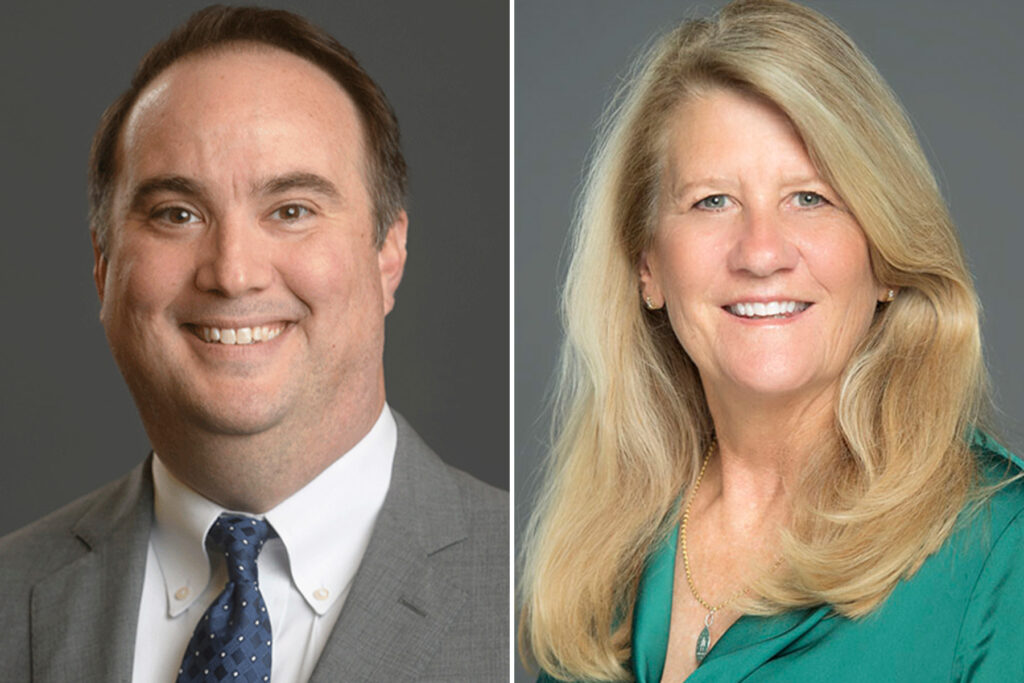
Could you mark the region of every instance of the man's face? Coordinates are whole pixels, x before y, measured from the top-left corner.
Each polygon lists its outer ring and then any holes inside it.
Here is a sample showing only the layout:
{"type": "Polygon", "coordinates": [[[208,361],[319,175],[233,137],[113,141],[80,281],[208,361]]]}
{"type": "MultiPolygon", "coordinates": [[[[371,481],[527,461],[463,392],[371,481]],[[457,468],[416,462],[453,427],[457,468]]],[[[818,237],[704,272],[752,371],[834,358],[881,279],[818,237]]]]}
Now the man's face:
{"type": "Polygon", "coordinates": [[[96,254],[95,275],[102,305],[100,314],[110,345],[153,439],[152,429],[186,429],[226,435],[253,435],[280,428],[283,434],[328,428],[335,420],[375,418],[384,401],[382,359],[384,316],[390,311],[405,259],[405,214],[401,214],[380,251],[374,245],[372,206],[367,189],[363,130],[352,100],[324,71],[291,53],[266,47],[186,58],[170,67],[142,93],[122,132],[107,255],[96,254]]]}

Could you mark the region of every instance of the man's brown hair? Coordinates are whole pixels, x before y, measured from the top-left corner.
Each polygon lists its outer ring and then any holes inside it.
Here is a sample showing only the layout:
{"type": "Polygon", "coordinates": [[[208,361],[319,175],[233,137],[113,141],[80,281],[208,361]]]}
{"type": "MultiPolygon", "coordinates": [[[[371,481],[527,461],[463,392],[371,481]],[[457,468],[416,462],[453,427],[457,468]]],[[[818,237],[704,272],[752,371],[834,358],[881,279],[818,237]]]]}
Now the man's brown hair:
{"type": "Polygon", "coordinates": [[[390,227],[404,206],[406,186],[406,165],[400,149],[398,121],[383,92],[358,63],[353,54],[326,32],[302,17],[284,10],[214,5],[198,11],[146,54],[139,65],[128,88],[104,112],[92,145],[89,166],[90,227],[101,250],[105,252],[109,237],[113,188],[118,169],[118,144],[125,121],[142,91],[165,69],[185,57],[228,47],[233,43],[248,42],[275,47],[304,58],[330,74],[354,102],[365,130],[366,158],[365,179],[374,209],[376,244],[381,245],[390,227]]]}

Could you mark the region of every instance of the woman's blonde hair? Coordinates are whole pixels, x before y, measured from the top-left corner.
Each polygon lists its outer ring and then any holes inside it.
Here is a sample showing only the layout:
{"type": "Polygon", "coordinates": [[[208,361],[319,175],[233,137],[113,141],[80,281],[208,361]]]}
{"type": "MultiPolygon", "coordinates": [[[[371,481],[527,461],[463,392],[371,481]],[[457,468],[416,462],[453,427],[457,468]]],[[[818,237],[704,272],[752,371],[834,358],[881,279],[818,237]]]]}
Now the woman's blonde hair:
{"type": "Polygon", "coordinates": [[[539,501],[525,535],[521,589],[520,644],[524,659],[561,678],[625,680],[636,588],[648,553],[674,529],[680,497],[691,485],[714,430],[697,371],[673,333],[664,311],[648,312],[640,305],[638,261],[651,242],[662,174],[665,130],[682,101],[722,87],[768,100],[791,120],[820,174],[844,200],[867,236],[873,272],[878,282],[900,289],[896,301],[882,306],[843,373],[830,443],[804,471],[782,547],[785,569],[756,583],[756,596],[740,605],[745,612],[767,614],[809,605],[832,604],[840,614],[858,618],[879,605],[901,579],[911,575],[948,536],[976,481],[976,464],[965,437],[987,403],[986,375],[981,352],[978,302],[948,210],[906,115],[876,69],[837,26],[816,12],[784,0],[741,0],[729,4],[714,19],[688,21],[656,43],[610,108],[601,143],[595,152],[577,219],[562,312],[566,333],[555,418],[556,438],[539,501]]]}

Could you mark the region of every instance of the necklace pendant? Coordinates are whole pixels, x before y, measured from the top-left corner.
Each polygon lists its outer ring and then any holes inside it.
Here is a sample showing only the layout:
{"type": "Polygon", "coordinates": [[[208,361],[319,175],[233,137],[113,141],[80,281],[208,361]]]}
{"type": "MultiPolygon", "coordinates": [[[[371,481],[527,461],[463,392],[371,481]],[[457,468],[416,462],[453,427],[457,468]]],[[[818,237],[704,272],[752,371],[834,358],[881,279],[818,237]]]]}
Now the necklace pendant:
{"type": "Polygon", "coordinates": [[[696,645],[695,656],[698,666],[702,663],[708,653],[710,642],[710,635],[708,626],[705,626],[699,634],[696,645]]]}

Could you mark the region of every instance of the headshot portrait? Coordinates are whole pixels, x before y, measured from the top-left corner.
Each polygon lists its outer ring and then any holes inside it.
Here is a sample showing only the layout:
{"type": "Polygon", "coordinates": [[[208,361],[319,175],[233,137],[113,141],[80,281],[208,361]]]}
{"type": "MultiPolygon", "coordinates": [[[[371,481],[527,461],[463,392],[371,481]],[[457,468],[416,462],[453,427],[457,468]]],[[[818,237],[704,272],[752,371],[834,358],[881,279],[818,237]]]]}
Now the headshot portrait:
{"type": "Polygon", "coordinates": [[[1024,643],[1015,624],[1024,604],[1024,495],[1021,426],[1024,373],[1015,353],[1021,331],[1015,251],[1023,245],[1015,198],[1022,141],[1015,124],[1024,93],[1014,75],[1024,61],[1015,30],[1024,19],[1021,9],[1001,4],[907,3],[758,0],[688,3],[648,1],[625,8],[615,2],[516,3],[515,397],[518,681],[1014,680],[1024,676],[1024,643]]]}
{"type": "Polygon", "coordinates": [[[4,348],[4,511],[0,542],[0,672],[9,680],[331,681],[336,680],[507,680],[509,667],[508,146],[508,7],[399,3],[351,8],[292,2],[276,9],[192,3],[163,7],[111,3],[55,14],[43,8],[20,10],[4,28],[8,104],[3,111],[8,168],[7,201],[17,209],[18,236],[4,253],[5,305],[37,333],[4,348]]]}

